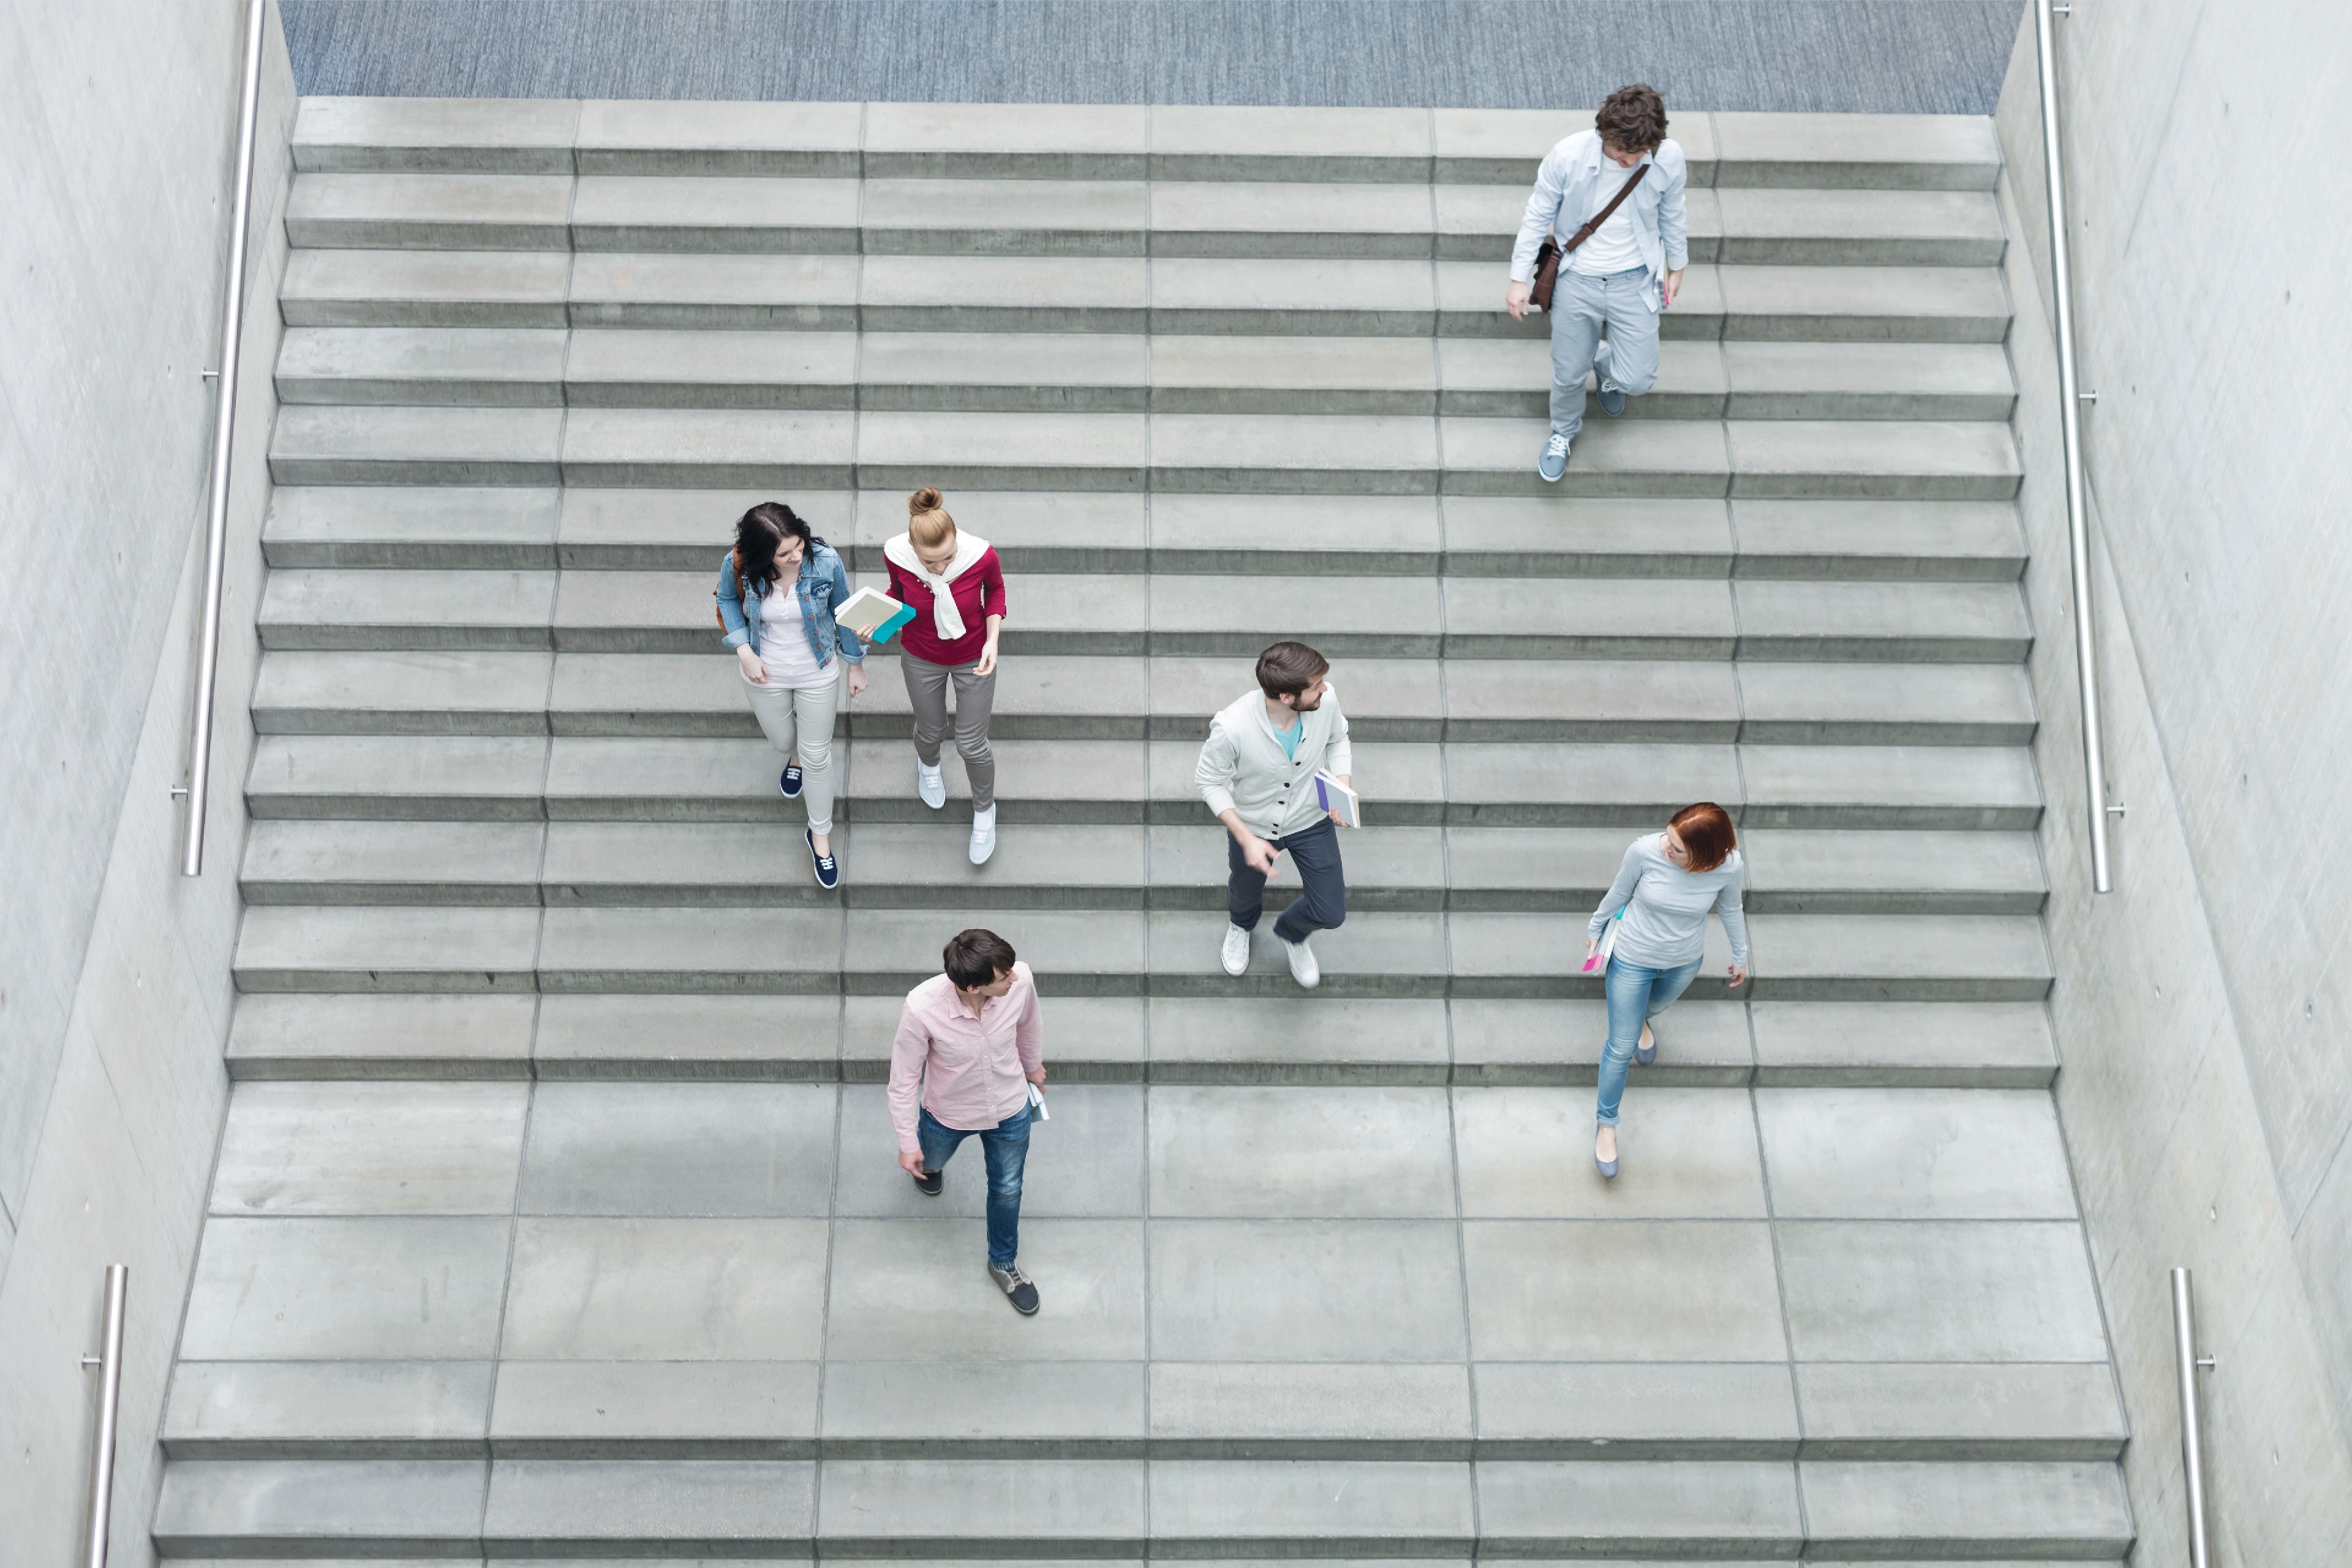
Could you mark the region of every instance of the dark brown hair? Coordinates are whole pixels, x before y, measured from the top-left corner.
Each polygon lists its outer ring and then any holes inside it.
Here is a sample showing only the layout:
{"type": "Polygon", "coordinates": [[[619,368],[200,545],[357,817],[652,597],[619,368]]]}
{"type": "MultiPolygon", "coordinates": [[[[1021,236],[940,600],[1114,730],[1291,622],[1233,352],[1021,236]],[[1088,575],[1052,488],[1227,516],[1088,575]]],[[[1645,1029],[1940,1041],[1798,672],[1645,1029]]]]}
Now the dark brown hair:
{"type": "Polygon", "coordinates": [[[1609,95],[1596,115],[1595,125],[1605,146],[1622,152],[1648,153],[1658,147],[1664,139],[1668,121],[1661,96],[1648,84],[1638,83],[1622,87],[1609,95]]]}
{"type": "Polygon", "coordinates": [[[1257,658],[1255,674],[1258,684],[1268,698],[1300,694],[1323,677],[1329,668],[1328,661],[1311,647],[1297,641],[1282,641],[1266,647],[1257,658]]]}
{"type": "Polygon", "coordinates": [[[786,503],[767,500],[750,508],[738,521],[735,551],[736,568],[761,598],[764,598],[774,577],[776,557],[787,534],[803,542],[804,560],[824,542],[786,503]]]}
{"type": "Polygon", "coordinates": [[[1736,847],[1736,835],[1731,820],[1721,806],[1712,802],[1702,802],[1685,806],[1670,819],[1669,828],[1680,837],[1690,856],[1689,870],[1696,872],[1710,871],[1721,866],[1736,847]]]}
{"type": "Polygon", "coordinates": [[[943,971],[960,990],[970,991],[987,986],[1013,969],[1016,955],[1011,944],[992,931],[978,927],[959,931],[944,947],[942,956],[943,971]]]}

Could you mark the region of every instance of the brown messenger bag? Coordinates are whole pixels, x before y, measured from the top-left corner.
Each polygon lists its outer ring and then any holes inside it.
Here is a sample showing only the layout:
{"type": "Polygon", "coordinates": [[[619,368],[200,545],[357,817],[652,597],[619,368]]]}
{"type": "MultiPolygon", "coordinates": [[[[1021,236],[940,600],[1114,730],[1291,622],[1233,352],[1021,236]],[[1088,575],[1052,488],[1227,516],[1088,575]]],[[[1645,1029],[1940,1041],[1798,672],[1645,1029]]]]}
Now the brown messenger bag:
{"type": "Polygon", "coordinates": [[[1654,164],[1644,163],[1601,211],[1575,231],[1563,246],[1548,233],[1539,248],[1529,298],[1535,306],[1549,312],[1552,306],[1559,268],[1565,256],[1585,243],[1615,212],[1654,164]]]}

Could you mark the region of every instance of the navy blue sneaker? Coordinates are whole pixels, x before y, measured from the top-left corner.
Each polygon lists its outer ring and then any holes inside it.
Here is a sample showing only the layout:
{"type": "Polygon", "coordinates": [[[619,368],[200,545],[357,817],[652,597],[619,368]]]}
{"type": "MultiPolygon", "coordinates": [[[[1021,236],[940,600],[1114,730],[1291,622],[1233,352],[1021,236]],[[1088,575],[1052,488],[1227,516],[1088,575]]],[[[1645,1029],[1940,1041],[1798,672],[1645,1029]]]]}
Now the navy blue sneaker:
{"type": "Polygon", "coordinates": [[[1563,476],[1569,458],[1570,446],[1570,439],[1556,433],[1550,436],[1538,461],[1538,471],[1540,478],[1550,483],[1558,483],[1563,476]]]}
{"type": "Polygon", "coordinates": [[[802,765],[796,761],[789,761],[780,777],[780,788],[782,795],[788,799],[798,798],[802,793],[804,774],[802,765]]]}
{"type": "Polygon", "coordinates": [[[1622,415],[1625,406],[1627,395],[1623,389],[1604,376],[1598,379],[1598,402],[1604,413],[1612,417],[1622,415]]]}
{"type": "Polygon", "coordinates": [[[1654,1028],[1649,1028],[1645,1030],[1650,1034],[1650,1043],[1646,1046],[1637,1045],[1635,1058],[1640,1065],[1650,1065],[1654,1061],[1657,1048],[1657,1038],[1654,1028]]]}
{"type": "Polygon", "coordinates": [[[838,886],[840,876],[837,859],[835,856],[819,854],[814,846],[813,830],[804,830],[804,838],[810,853],[815,879],[823,889],[833,889],[838,886]]]}

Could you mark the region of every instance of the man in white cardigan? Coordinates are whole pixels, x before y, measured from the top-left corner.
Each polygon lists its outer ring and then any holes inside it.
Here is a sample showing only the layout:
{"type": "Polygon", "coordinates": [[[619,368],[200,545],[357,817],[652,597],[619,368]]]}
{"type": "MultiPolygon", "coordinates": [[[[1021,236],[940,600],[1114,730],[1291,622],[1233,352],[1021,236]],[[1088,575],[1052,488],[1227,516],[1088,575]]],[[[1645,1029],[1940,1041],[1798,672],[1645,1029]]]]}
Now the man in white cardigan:
{"type": "Polygon", "coordinates": [[[1302,895],[1279,915],[1274,928],[1297,983],[1308,989],[1319,984],[1319,965],[1307,942],[1312,931],[1339,927],[1346,916],[1345,883],[1336,829],[1337,817],[1320,807],[1314,775],[1321,769],[1348,784],[1352,766],[1348,723],[1326,676],[1330,666],[1315,649],[1286,640],[1265,649],[1255,668],[1259,688],[1214,715],[1196,767],[1195,784],[1229,833],[1228,928],[1220,955],[1226,973],[1239,977],[1248,967],[1252,933],[1261,916],[1265,889],[1279,852],[1288,850],[1302,884],[1302,895]]]}

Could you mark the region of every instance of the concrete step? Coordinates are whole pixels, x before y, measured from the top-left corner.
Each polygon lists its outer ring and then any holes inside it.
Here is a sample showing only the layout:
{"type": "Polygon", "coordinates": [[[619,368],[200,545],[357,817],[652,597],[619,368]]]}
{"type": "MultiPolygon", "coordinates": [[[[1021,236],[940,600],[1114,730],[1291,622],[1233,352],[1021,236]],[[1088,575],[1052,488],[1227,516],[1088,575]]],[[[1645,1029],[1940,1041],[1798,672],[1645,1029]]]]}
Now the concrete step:
{"type": "MultiPolygon", "coordinates": [[[[485,249],[652,253],[942,255],[1507,261],[1528,196],[1528,185],[1241,180],[815,177],[678,174],[557,176],[481,173],[298,173],[284,221],[290,244],[306,248],[485,249]]],[[[1687,243],[1692,261],[1770,265],[1998,266],[2005,247],[2001,222],[1990,191],[1747,189],[1687,193],[1687,243]]]]}
{"type": "Polygon", "coordinates": [[[835,1460],[810,1461],[223,1461],[172,1465],[159,1503],[153,1537],[160,1551],[216,1557],[293,1549],[348,1555],[760,1554],[973,1558],[987,1551],[1034,1558],[1131,1558],[1171,1550],[1221,1558],[1547,1556],[1632,1559],[1828,1556],[2120,1559],[2135,1539],[2121,1480],[2112,1462],[1916,1465],[1741,1463],[1110,1460],[961,1461],[835,1460]]]}
{"type": "MultiPolygon", "coordinates": [[[[1364,659],[1337,668],[1355,737],[1364,741],[1754,742],[1758,744],[2024,746],[2036,731],[2030,687],[2017,666],[1580,659],[1364,659]]],[[[719,738],[757,734],[734,662],[721,656],[395,650],[352,652],[265,651],[251,708],[259,734],[637,735],[719,738]]],[[[1205,717],[1252,686],[1245,658],[1031,656],[1005,661],[998,676],[992,735],[1005,740],[1193,740],[1204,732],[1205,717]]],[[[904,685],[876,679],[838,726],[851,739],[895,739],[910,733],[904,685]]]]}
{"type": "MultiPolygon", "coordinates": [[[[1183,334],[1548,337],[1549,324],[1538,314],[1516,322],[1503,310],[1504,268],[1492,262],[1278,258],[1267,259],[579,253],[308,249],[293,251],[279,297],[289,327],[591,328],[908,331],[1157,332],[1183,334]]],[[[1696,262],[1660,330],[1667,341],[2002,342],[2011,313],[1998,271],[1990,268],[1743,265],[1696,262]]]]}
{"type": "MultiPolygon", "coordinates": [[[[583,329],[294,328],[283,340],[275,377],[283,404],[499,406],[845,408],[903,411],[1545,416],[1550,374],[1549,345],[1538,340],[1418,339],[983,332],[807,332],[583,329]]],[[[1725,343],[1694,341],[1664,343],[1657,387],[1628,405],[1628,415],[1647,418],[2006,419],[2015,397],[2004,351],[1993,344],[1725,343]]]]}
{"type": "MultiPolygon", "coordinates": [[[[1747,826],[2025,833],[2038,825],[2042,801],[2030,753],[2018,748],[1371,742],[1357,746],[1359,776],[1381,783],[1370,798],[1380,826],[1591,826],[1648,829],[1693,799],[1717,799],[1747,826]]],[[[247,808],[257,820],[450,822],[789,822],[802,809],[776,794],[777,759],[763,740],[516,736],[330,735],[265,735],[247,780],[247,808]]],[[[1192,741],[1005,741],[994,740],[1000,821],[1008,826],[1192,825],[1204,820],[1192,777],[1198,747],[1192,741]]],[[[910,744],[902,740],[848,742],[845,789],[835,808],[844,822],[907,823],[937,820],[915,797],[910,744]]],[[[968,820],[970,790],[952,749],[942,755],[951,820],[968,820]]]]}
{"type": "MultiPolygon", "coordinates": [[[[2000,502],[1432,497],[1351,498],[996,492],[954,501],[967,523],[992,542],[1011,572],[1302,573],[1333,575],[1831,579],[1860,581],[2016,582],[2025,557],[2014,506],[2000,502]]],[[[265,557],[273,568],[370,568],[707,570],[725,541],[729,521],[757,497],[744,492],[512,487],[278,487],[262,531],[265,557]]],[[[881,542],[905,527],[903,499],[892,494],[799,490],[793,503],[856,570],[879,571],[881,542]]]]}
{"type": "MultiPolygon", "coordinates": [[[[851,103],[512,100],[313,97],[303,99],[291,139],[295,166],[301,171],[919,177],[1436,181],[1528,183],[1550,145],[1591,122],[1585,110],[851,103]]],[[[1972,116],[1731,113],[1677,110],[1671,124],[1696,188],[1790,187],[1990,191],[2001,162],[1988,118],[1972,116]]]]}
{"type": "MultiPolygon", "coordinates": [[[[932,908],[1222,910],[1227,869],[1224,835],[1203,815],[1193,822],[1159,826],[1005,825],[992,864],[973,868],[959,856],[961,824],[872,821],[835,829],[845,884],[836,899],[804,877],[804,847],[787,830],[747,834],[741,825],[709,823],[482,823],[262,820],[252,826],[239,876],[247,905],[653,906],[932,908]]],[[[1885,834],[1765,829],[1745,836],[1751,913],[2033,914],[2042,909],[2046,885],[2032,836],[1962,832],[1885,834]]],[[[1349,909],[1369,913],[1430,910],[1591,912],[1613,878],[1629,835],[1618,827],[1372,826],[1346,839],[1349,909]]]]}
{"type": "Polygon", "coordinates": [[[2021,468],[2007,425],[1989,422],[1605,419],[1580,435],[1563,482],[1548,485],[1534,469],[1549,430],[1543,419],[1375,416],[1058,413],[900,413],[745,409],[291,406],[280,410],[268,447],[272,478],[278,484],[754,488],[1007,489],[1223,493],[2002,500],[2015,496],[2021,468]]]}
{"type": "MultiPolygon", "coordinates": [[[[898,995],[935,970],[941,934],[985,922],[1037,956],[1041,988],[1066,996],[1296,994],[1269,934],[1254,971],[1235,981],[1217,969],[1221,911],[996,909],[779,909],[754,923],[735,909],[614,906],[511,907],[262,905],[247,910],[233,971],[243,992],[505,991],[898,995]]],[[[2037,920],[2024,916],[1883,916],[1760,914],[1750,919],[1759,997],[1798,1000],[2031,1001],[2047,994],[2051,973],[2037,920]]],[[[1424,912],[1364,913],[1318,938],[1325,996],[1598,997],[1600,978],[1574,972],[1583,942],[1583,913],[1424,912]]],[[[1718,933],[1693,996],[1726,996],[1727,952],[1718,933]]]]}
{"type": "MultiPolygon", "coordinates": [[[[897,1003],[891,997],[659,994],[398,993],[252,993],[238,999],[226,1059],[236,1079],[457,1080],[489,1079],[883,1082],[897,1003]]],[[[1056,998],[1056,1007],[1079,1026],[1055,1036],[1053,1073],[1067,1083],[1591,1086],[1606,1023],[1600,999],[1359,999],[1168,995],[1056,998]]],[[[2057,1065],[2042,1002],[1860,1002],[1696,1000],[1678,1005],[1671,1028],[1674,1046],[1639,1073],[1642,1084],[1827,1089],[2047,1089],[2057,1065]]]]}
{"type": "MultiPolygon", "coordinates": [[[[1862,659],[1885,662],[2021,663],[2032,641],[2015,584],[1571,578],[1534,579],[1258,575],[1237,581],[1202,574],[1025,574],[1001,645],[1005,655],[1254,657],[1276,630],[1307,638],[1331,658],[1862,659]]],[[[257,617],[264,647],[292,650],[551,648],[588,653],[710,653],[719,646],[711,603],[712,572],[405,570],[283,569],[271,574],[257,617]]],[[[866,572],[869,585],[887,587],[882,574],[866,572]]]]}

